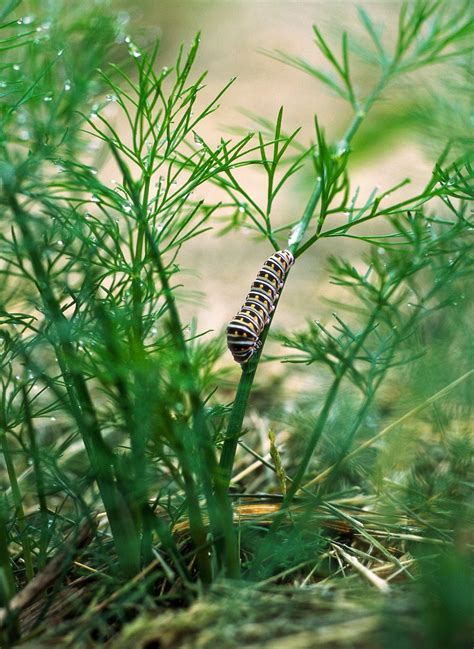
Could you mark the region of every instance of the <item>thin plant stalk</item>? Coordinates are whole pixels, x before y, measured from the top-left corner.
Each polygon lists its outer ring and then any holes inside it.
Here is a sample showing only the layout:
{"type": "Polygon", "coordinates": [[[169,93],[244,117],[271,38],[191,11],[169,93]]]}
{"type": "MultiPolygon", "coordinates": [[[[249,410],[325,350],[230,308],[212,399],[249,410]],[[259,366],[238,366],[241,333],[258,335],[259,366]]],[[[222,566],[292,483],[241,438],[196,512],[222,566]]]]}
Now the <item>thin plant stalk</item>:
{"type": "Polygon", "coordinates": [[[9,543],[9,539],[7,529],[7,522],[6,513],[7,503],[5,498],[3,497],[0,503],[0,566],[3,573],[3,582],[1,591],[4,596],[3,606],[7,606],[7,603],[16,592],[16,584],[12,569],[8,547],[9,543]]]}
{"type": "Polygon", "coordinates": [[[36,492],[38,499],[40,515],[40,525],[41,529],[40,533],[39,546],[38,569],[40,570],[45,566],[47,555],[48,531],[48,513],[43,472],[41,465],[40,455],[36,439],[36,435],[33,424],[30,405],[26,388],[23,385],[23,402],[25,414],[25,421],[34,473],[36,485],[36,492]]]}
{"type": "Polygon", "coordinates": [[[9,646],[21,637],[19,627],[17,616],[11,612],[9,606],[12,598],[16,592],[16,585],[12,569],[8,548],[8,543],[7,520],[5,515],[6,499],[2,499],[0,503],[0,604],[6,610],[8,615],[6,624],[4,629],[0,630],[0,639],[5,642],[5,646],[9,646]]]}
{"type": "Polygon", "coordinates": [[[104,442],[85,378],[77,369],[78,363],[68,333],[69,325],[53,293],[34,238],[27,223],[27,216],[23,211],[14,194],[9,194],[9,201],[18,226],[21,231],[26,250],[37,279],[37,284],[44,306],[54,325],[57,336],[56,351],[58,362],[64,377],[67,392],[71,402],[71,408],[82,436],[105,506],[115,541],[120,564],[125,574],[130,576],[139,571],[138,541],[135,526],[127,507],[117,490],[112,471],[112,454],[104,442]]]}
{"type": "MultiPolygon", "coordinates": [[[[221,482],[228,489],[230,483],[236,450],[247,408],[248,401],[266,337],[271,324],[271,319],[262,337],[262,348],[249,361],[244,368],[238,386],[227,429],[220,459],[220,465],[222,473],[221,482]]],[[[327,214],[321,212],[315,234],[302,244],[305,234],[313,219],[315,211],[323,190],[322,179],[318,178],[304,211],[298,223],[293,229],[288,242],[288,247],[296,258],[321,237],[321,231],[327,214]]],[[[355,102],[356,113],[350,123],[345,133],[339,142],[333,155],[338,156],[346,154],[353,139],[367,114],[389,82],[396,71],[396,59],[391,66],[383,72],[380,79],[361,107],[355,102]]]]}
{"type": "MultiPolygon", "coordinates": [[[[155,241],[146,223],[141,202],[129,170],[116,149],[112,144],[112,152],[126,181],[132,200],[148,244],[153,261],[157,270],[170,319],[170,329],[180,360],[183,372],[189,384],[188,389],[193,415],[193,425],[194,439],[200,460],[201,476],[208,507],[210,521],[216,539],[223,537],[226,550],[227,573],[229,577],[236,578],[240,577],[240,562],[238,558],[237,542],[232,523],[232,509],[225,490],[221,487],[217,463],[207,426],[205,412],[193,374],[183,334],[183,329],[165,268],[155,241]]],[[[186,471],[186,483],[191,489],[194,514],[193,518],[194,522],[196,539],[203,539],[204,530],[191,473],[186,471]]],[[[210,570],[208,557],[201,556],[202,567],[207,577],[210,570]]]]}
{"type": "Polygon", "coordinates": [[[17,521],[23,552],[23,557],[25,568],[25,575],[28,582],[34,577],[33,559],[30,540],[26,526],[25,515],[21,494],[17,478],[14,462],[12,461],[11,454],[7,439],[7,433],[4,428],[0,433],[0,443],[8,474],[11,487],[12,497],[16,512],[17,521]]]}

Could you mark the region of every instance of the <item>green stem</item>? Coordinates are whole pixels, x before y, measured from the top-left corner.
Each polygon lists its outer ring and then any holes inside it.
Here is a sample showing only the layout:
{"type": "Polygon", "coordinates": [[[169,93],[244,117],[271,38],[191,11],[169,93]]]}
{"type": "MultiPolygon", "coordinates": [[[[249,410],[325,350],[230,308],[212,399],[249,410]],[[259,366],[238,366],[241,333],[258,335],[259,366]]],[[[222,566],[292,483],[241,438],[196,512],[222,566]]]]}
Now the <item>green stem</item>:
{"type": "MultiPolygon", "coordinates": [[[[357,337],[357,342],[353,347],[350,355],[338,373],[332,385],[312,433],[304,455],[289,489],[284,499],[280,510],[275,518],[269,533],[269,540],[281,523],[290,504],[299,489],[308,466],[325,425],[331,408],[337,394],[340,383],[348,368],[351,367],[367,337],[373,329],[383,305],[388,303],[391,296],[399,286],[395,283],[387,293],[384,299],[371,314],[362,334],[357,337]]],[[[348,449],[383,378],[384,374],[380,375],[372,392],[367,398],[356,416],[354,425],[350,433],[348,441],[349,446],[343,450],[344,455],[348,449]]],[[[399,339],[403,340],[416,318],[414,313],[399,335],[399,339]]],[[[395,345],[386,361],[388,367],[390,367],[390,362],[395,349],[395,345]]],[[[428,298],[432,296],[430,291],[428,298]]],[[[334,466],[339,466],[339,462],[334,466]]]]}
{"type": "MultiPolygon", "coordinates": [[[[243,369],[228,424],[220,459],[220,474],[221,488],[228,490],[231,478],[236,451],[249,398],[264,344],[276,310],[275,308],[269,323],[260,337],[262,346],[250,359],[243,369]]],[[[308,201],[307,205],[299,222],[295,227],[289,241],[289,249],[297,257],[297,250],[313,216],[322,191],[322,183],[318,180],[308,201]]]]}
{"type": "Polygon", "coordinates": [[[8,504],[6,497],[2,495],[0,502],[0,569],[2,570],[6,588],[2,588],[0,584],[0,594],[4,595],[4,601],[0,603],[5,607],[16,592],[16,586],[10,559],[10,554],[8,551],[8,533],[7,526],[8,518],[7,514],[8,504]]]}
{"type": "Polygon", "coordinates": [[[298,249],[314,214],[318,202],[322,192],[322,181],[318,178],[312,193],[306,207],[300,220],[296,227],[293,229],[293,233],[290,237],[289,242],[289,247],[292,253],[298,258],[298,249]]]}
{"type": "Polygon", "coordinates": [[[389,81],[393,71],[392,67],[389,67],[383,74],[365,101],[362,107],[359,108],[354,116],[345,133],[339,142],[336,150],[340,153],[345,152],[350,144],[370,109],[376,101],[389,81]]]}
{"type": "Polygon", "coordinates": [[[243,369],[237,390],[236,397],[232,409],[224,441],[220,458],[220,462],[221,478],[223,487],[228,489],[235,457],[237,445],[240,437],[242,425],[246,410],[249,397],[257,369],[261,351],[260,349],[249,361],[243,369]]]}
{"type": "Polygon", "coordinates": [[[41,527],[39,544],[39,550],[38,569],[41,570],[46,564],[48,531],[48,512],[46,499],[44,478],[41,465],[39,450],[37,445],[35,431],[33,425],[29,400],[25,386],[23,386],[23,402],[24,406],[26,427],[29,441],[29,445],[33,466],[36,484],[36,492],[38,497],[40,514],[41,527]]]}
{"type": "MultiPolygon", "coordinates": [[[[247,405],[261,353],[260,349],[250,360],[244,368],[237,390],[236,396],[231,413],[224,443],[220,460],[223,484],[229,487],[236,450],[247,405]]],[[[307,246],[300,249],[301,243],[310,224],[322,192],[322,181],[318,178],[299,223],[294,227],[288,243],[289,248],[296,258],[305,250],[307,246]]],[[[384,75],[365,103],[363,109],[356,114],[339,144],[338,149],[343,150],[353,138],[368,110],[375,101],[387,81],[384,75]]],[[[263,346],[271,321],[261,338],[263,346]]],[[[312,243],[319,237],[319,233],[312,238],[312,243]]]]}
{"type": "MultiPolygon", "coordinates": [[[[210,524],[216,541],[222,537],[225,541],[227,572],[229,577],[238,578],[240,574],[240,563],[237,540],[233,528],[233,515],[231,505],[226,492],[222,490],[218,473],[218,469],[210,434],[207,425],[205,411],[194,375],[194,370],[189,359],[182,326],[173,293],[168,280],[167,272],[163,264],[160,252],[147,224],[139,194],[128,167],[123,161],[115,147],[111,144],[112,152],[126,181],[138,219],[149,247],[150,254],[157,271],[168,310],[171,334],[178,353],[182,373],[186,380],[193,416],[193,442],[196,449],[200,476],[208,508],[210,524]]],[[[200,510],[199,503],[196,499],[194,476],[184,465],[182,469],[186,471],[185,481],[189,488],[194,515],[189,521],[194,527],[192,534],[195,539],[205,538],[205,528],[200,510]]],[[[210,559],[206,553],[201,553],[202,575],[207,581],[211,574],[210,559]]]]}
{"type": "Polygon", "coordinates": [[[70,336],[70,325],[53,293],[48,275],[44,267],[36,240],[27,223],[27,215],[20,206],[14,194],[9,194],[8,199],[21,235],[36,278],[37,287],[47,315],[51,320],[56,336],[54,346],[60,369],[64,378],[66,390],[71,404],[71,410],[80,432],[95,476],[108,517],[122,570],[126,576],[132,576],[139,571],[139,562],[138,543],[135,526],[127,505],[118,491],[112,472],[113,455],[103,440],[100,427],[84,376],[79,370],[79,360],[76,355],[70,336]]]}
{"type": "Polygon", "coordinates": [[[10,482],[12,496],[14,505],[16,510],[17,522],[23,549],[23,558],[25,566],[25,574],[28,582],[34,577],[34,572],[30,539],[26,529],[25,516],[20,489],[18,484],[15,467],[12,460],[5,428],[0,433],[0,443],[6,466],[10,482]]]}
{"type": "Polygon", "coordinates": [[[2,642],[2,646],[11,646],[20,636],[19,626],[17,616],[13,613],[9,612],[10,601],[16,592],[16,586],[14,576],[11,565],[8,547],[9,540],[7,528],[6,504],[6,499],[2,498],[0,502],[0,604],[8,613],[5,628],[0,634],[0,642],[2,642]]]}
{"type": "MultiPolygon", "coordinates": [[[[326,397],[324,404],[315,426],[312,432],[302,459],[299,464],[298,469],[292,480],[282,504],[280,512],[284,515],[283,511],[287,509],[299,489],[299,488],[325,426],[335,400],[338,393],[340,384],[345,373],[343,369],[335,378],[326,397]]],[[[275,520],[273,527],[276,529],[275,520]]]]}
{"type": "MultiPolygon", "coordinates": [[[[140,528],[142,533],[141,544],[141,552],[143,563],[147,563],[152,559],[151,540],[152,529],[148,525],[150,518],[145,514],[148,507],[148,501],[145,454],[146,439],[143,430],[139,426],[134,415],[133,398],[130,392],[130,385],[121,368],[130,366],[129,358],[125,358],[119,342],[120,338],[113,320],[102,303],[98,299],[95,303],[95,310],[97,321],[101,324],[104,343],[110,357],[110,367],[113,378],[113,382],[119,398],[119,407],[122,412],[125,425],[130,437],[131,455],[133,462],[133,475],[124,475],[122,471],[117,477],[118,482],[122,484],[122,491],[126,490],[128,503],[136,521],[138,536],[140,528]]],[[[139,382],[140,378],[135,370],[135,382],[139,382]]],[[[138,344],[142,346],[141,337],[138,344]]]]}
{"type": "MultiPolygon", "coordinates": [[[[228,490],[231,478],[236,451],[249,398],[262,350],[271,322],[271,320],[261,337],[262,347],[249,361],[244,368],[238,386],[235,400],[231,412],[223,446],[220,461],[222,488],[228,490]]],[[[301,218],[298,223],[293,229],[288,242],[289,248],[296,258],[307,248],[307,244],[300,246],[312,219],[323,190],[322,178],[318,178],[301,218]]],[[[325,402],[329,409],[322,412],[311,438],[307,450],[285,499],[285,506],[290,503],[298,488],[323,428],[339,386],[340,379],[336,378],[328,396],[329,400],[325,402]]],[[[363,107],[357,112],[337,147],[338,155],[345,152],[367,113],[388,81],[391,71],[387,70],[383,75],[365,102],[363,107]]],[[[325,219],[325,214],[321,214],[316,233],[311,239],[312,244],[318,239],[325,219]]]]}

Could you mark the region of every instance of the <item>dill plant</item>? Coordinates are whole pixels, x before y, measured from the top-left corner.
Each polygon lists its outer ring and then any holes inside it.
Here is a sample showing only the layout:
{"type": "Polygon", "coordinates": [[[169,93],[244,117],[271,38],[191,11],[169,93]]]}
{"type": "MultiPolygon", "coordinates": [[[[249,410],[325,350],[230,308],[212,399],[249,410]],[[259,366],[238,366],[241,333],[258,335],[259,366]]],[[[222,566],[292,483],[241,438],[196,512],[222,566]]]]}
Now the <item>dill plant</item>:
{"type": "MultiPolygon", "coordinates": [[[[349,104],[354,116],[339,141],[330,142],[316,117],[314,143],[300,142],[301,132],[285,133],[282,108],[274,124],[259,119],[258,132],[222,139],[216,148],[204,141],[200,124],[211,117],[227,87],[207,104],[200,99],[206,76],[193,71],[200,38],[179,51],[174,67],[162,67],[158,46],[142,49],[125,34],[123,25],[95,6],[86,17],[61,8],[43,16],[39,3],[32,3],[35,15],[22,14],[22,3],[10,2],[2,11],[1,192],[4,213],[1,238],[1,443],[9,483],[0,504],[1,591],[11,640],[18,636],[17,611],[8,609],[16,591],[44,568],[58,541],[76,533],[83,519],[96,526],[96,513],[104,508],[109,527],[100,526],[89,557],[98,567],[101,592],[109,592],[108,575],[126,600],[140,575],[147,577],[135,598],[148,601],[158,586],[179,602],[189,600],[199,584],[208,586],[220,576],[266,580],[308,564],[316,549],[323,559],[328,548],[347,559],[347,549],[322,533],[321,515],[353,530],[397,571],[409,571],[385,542],[393,531],[388,522],[380,534],[361,522],[362,511],[352,512],[337,503],[353,476],[372,489],[370,469],[354,470],[356,456],[383,437],[362,432],[386,377],[424,354],[423,344],[414,354],[410,344],[437,314],[453,305],[458,287],[473,274],[468,206],[472,196],[472,161],[458,142],[447,142],[424,189],[416,195],[397,202],[391,196],[406,180],[381,193],[374,191],[364,203],[351,189],[349,165],[359,132],[374,105],[400,76],[469,54],[472,25],[466,3],[418,2],[401,7],[395,43],[387,48],[378,28],[363,9],[359,14],[372,46],[362,51],[344,34],[337,52],[315,26],[314,39],[329,68],[323,71],[295,56],[276,51],[271,55],[308,73],[349,104]],[[305,331],[280,336],[288,363],[323,366],[331,378],[328,390],[306,421],[312,424],[293,468],[283,466],[273,441],[272,452],[280,484],[289,483],[266,533],[235,522],[230,481],[262,349],[244,366],[233,405],[222,403],[213,395],[221,376],[215,364],[223,349],[220,337],[208,341],[183,323],[180,308],[180,253],[188,241],[209,231],[216,216],[226,218],[228,231],[245,225],[276,250],[287,245],[298,259],[322,239],[354,238],[368,244],[367,268],[363,273],[345,259],[330,258],[331,281],[349,290],[352,304],[347,319],[338,303],[333,327],[311,322],[305,331]],[[298,220],[274,227],[273,208],[286,184],[297,173],[309,178],[312,190],[298,220]],[[336,409],[349,393],[352,412],[335,448],[328,455],[327,430],[336,409]],[[239,169],[256,165],[266,177],[266,196],[261,205],[240,180],[239,169]],[[375,67],[374,84],[364,95],[357,89],[352,70],[360,56],[375,67]],[[373,235],[363,226],[377,219],[390,224],[389,234],[373,235]],[[212,203],[198,197],[212,184],[223,199],[212,203]],[[102,164],[106,154],[113,163],[116,180],[108,183],[102,164]],[[183,519],[189,526],[189,540],[175,533],[183,519]],[[331,216],[344,213],[346,221],[333,226],[331,216]]],[[[98,625],[103,606],[91,606],[79,620],[79,626],[98,625]]],[[[473,370],[467,364],[444,390],[449,391],[469,379],[473,370]]]]}

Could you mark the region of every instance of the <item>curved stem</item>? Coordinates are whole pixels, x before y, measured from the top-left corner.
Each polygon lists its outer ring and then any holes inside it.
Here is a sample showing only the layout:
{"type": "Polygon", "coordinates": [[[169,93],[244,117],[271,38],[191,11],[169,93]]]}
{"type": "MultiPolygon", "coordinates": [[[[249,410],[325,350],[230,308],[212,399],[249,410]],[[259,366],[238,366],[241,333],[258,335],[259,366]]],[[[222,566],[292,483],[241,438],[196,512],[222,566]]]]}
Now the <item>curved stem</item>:
{"type": "MultiPolygon", "coordinates": [[[[273,314],[260,339],[262,344],[260,348],[249,360],[243,369],[229,421],[220,458],[220,480],[221,488],[227,490],[230,483],[233,464],[249,397],[263,348],[269,330],[276,310],[277,302],[273,314]]],[[[321,194],[322,185],[319,179],[308,201],[307,205],[299,222],[293,230],[288,242],[289,250],[297,256],[296,252],[310,222],[321,194]]]]}

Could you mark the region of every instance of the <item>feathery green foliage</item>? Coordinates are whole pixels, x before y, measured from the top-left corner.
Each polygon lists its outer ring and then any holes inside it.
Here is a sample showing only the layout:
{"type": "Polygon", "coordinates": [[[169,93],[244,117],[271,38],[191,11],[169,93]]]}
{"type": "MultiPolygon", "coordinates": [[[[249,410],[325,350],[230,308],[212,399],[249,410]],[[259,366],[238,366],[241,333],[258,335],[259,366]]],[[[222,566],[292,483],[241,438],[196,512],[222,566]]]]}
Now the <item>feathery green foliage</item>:
{"type": "MultiPolygon", "coordinates": [[[[44,574],[45,567],[68,537],[68,562],[78,549],[79,527],[88,521],[95,535],[79,564],[89,567],[95,594],[78,616],[76,629],[66,633],[68,643],[86,643],[91,633],[105,641],[130,616],[126,606],[181,605],[222,577],[258,582],[262,586],[303,574],[301,587],[327,581],[336,589],[361,577],[386,594],[392,587],[390,580],[401,574],[412,581],[419,566],[418,592],[431,594],[431,583],[456,582],[463,559],[455,550],[456,537],[466,532],[469,440],[448,431],[453,421],[469,420],[468,386],[473,384],[472,350],[465,334],[472,314],[466,299],[473,277],[472,143],[461,127],[453,140],[443,141],[430,179],[421,192],[400,200],[393,196],[408,180],[363,199],[352,189],[349,164],[372,108],[403,74],[422,73],[427,66],[464,61],[472,51],[473,26],[467,3],[417,2],[401,7],[395,41],[389,47],[364,8],[358,13],[371,45],[366,49],[343,33],[339,52],[315,25],[315,43],[327,63],[327,71],[279,50],[271,56],[309,74],[349,104],[354,116],[337,142],[329,141],[317,115],[313,142],[303,142],[300,129],[285,134],[283,108],[274,122],[258,118],[259,131],[222,139],[215,147],[204,141],[202,123],[211,119],[227,86],[211,101],[202,101],[206,73],[194,71],[199,38],[178,53],[174,67],[163,67],[158,46],[140,49],[101,3],[74,10],[32,3],[34,14],[23,14],[21,2],[8,2],[1,11],[0,201],[4,212],[0,236],[0,435],[5,468],[0,516],[0,586],[5,640],[15,641],[20,631],[15,593],[44,574]],[[284,455],[273,432],[270,462],[242,440],[255,376],[261,365],[262,349],[245,364],[232,406],[217,392],[223,373],[218,364],[224,346],[220,337],[206,338],[182,319],[180,257],[189,240],[206,237],[218,217],[225,224],[220,234],[245,227],[275,250],[288,246],[297,259],[317,248],[320,239],[355,239],[367,245],[362,263],[333,256],[329,260],[330,280],[349,296],[334,304],[334,322],[309,321],[304,330],[279,335],[289,373],[303,371],[324,377],[320,391],[297,399],[285,413],[274,402],[268,411],[294,431],[284,455]],[[284,493],[236,496],[232,487],[238,444],[277,476],[284,493]],[[420,437],[428,452],[417,458],[413,440],[391,458],[388,432],[425,410],[433,414],[433,429],[420,437]],[[275,224],[274,208],[292,177],[310,178],[310,193],[298,220],[275,224]],[[388,409],[395,421],[387,425],[383,412],[384,392],[401,378],[413,395],[412,409],[388,409]],[[261,203],[244,183],[239,170],[255,166],[263,175],[266,191],[261,203]],[[353,74],[362,61],[374,69],[373,87],[361,93],[353,74]],[[448,393],[463,416],[448,418],[437,406],[448,393]],[[263,517],[249,515],[241,504],[264,506],[263,517]],[[202,199],[211,186],[221,200],[202,199]],[[375,234],[369,227],[375,220],[385,226],[375,234]]],[[[453,638],[426,607],[425,639],[447,647],[453,638]]],[[[40,626],[57,593],[52,589],[36,622],[40,626]]],[[[467,615],[452,610],[453,623],[462,626],[467,615]]]]}

